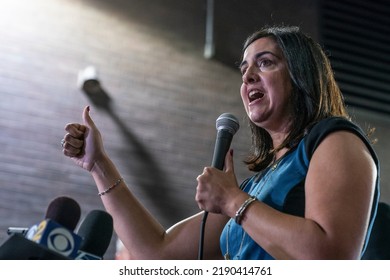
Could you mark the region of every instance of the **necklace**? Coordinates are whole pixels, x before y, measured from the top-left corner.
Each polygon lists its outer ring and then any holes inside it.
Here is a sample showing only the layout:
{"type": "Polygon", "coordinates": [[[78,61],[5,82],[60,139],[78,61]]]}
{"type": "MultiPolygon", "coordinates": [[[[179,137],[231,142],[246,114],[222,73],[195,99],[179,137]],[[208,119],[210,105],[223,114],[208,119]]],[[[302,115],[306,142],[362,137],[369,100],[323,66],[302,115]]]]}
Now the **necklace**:
{"type": "MultiPolygon", "coordinates": [[[[282,158],[279,159],[273,163],[262,177],[263,178],[263,182],[254,195],[257,199],[258,198],[265,186],[269,180],[272,174],[276,169],[278,165],[282,158]]],[[[226,260],[230,260],[231,258],[229,251],[229,234],[231,226],[233,219],[229,219],[231,220],[227,223],[226,242],[226,252],[224,256],[225,261],[226,260]]],[[[245,239],[247,236],[246,232],[243,230],[242,238],[241,239],[240,244],[236,258],[239,259],[243,246],[245,239]]],[[[256,185],[257,184],[253,184],[247,194],[251,194],[254,189],[256,185]]]]}

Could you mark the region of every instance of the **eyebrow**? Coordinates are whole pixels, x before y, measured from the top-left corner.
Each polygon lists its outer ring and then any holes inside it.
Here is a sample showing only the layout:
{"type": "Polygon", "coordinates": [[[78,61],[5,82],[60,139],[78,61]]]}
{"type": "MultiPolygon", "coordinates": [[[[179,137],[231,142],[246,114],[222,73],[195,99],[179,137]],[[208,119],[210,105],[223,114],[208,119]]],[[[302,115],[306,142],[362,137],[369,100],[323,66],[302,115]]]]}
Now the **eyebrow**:
{"type": "MultiPolygon", "coordinates": [[[[276,54],[270,51],[261,51],[263,52],[256,53],[254,57],[254,60],[256,60],[264,55],[269,54],[270,54],[278,58],[279,58],[276,54]]],[[[243,66],[248,64],[249,63],[245,60],[240,63],[238,68],[241,69],[243,66]]]]}

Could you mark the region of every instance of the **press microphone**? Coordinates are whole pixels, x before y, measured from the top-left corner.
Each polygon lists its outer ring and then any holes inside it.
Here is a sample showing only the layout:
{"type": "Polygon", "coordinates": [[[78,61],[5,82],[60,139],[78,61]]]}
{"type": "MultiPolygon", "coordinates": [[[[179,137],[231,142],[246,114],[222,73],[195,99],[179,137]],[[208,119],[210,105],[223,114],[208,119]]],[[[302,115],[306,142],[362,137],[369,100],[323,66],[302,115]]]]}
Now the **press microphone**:
{"type": "Polygon", "coordinates": [[[222,170],[224,166],[225,157],[230,147],[233,136],[239,129],[239,122],[235,116],[229,113],[223,113],[217,118],[216,123],[217,134],[214,151],[212,162],[212,167],[222,170]]]}
{"type": "MultiPolygon", "coordinates": [[[[45,219],[54,219],[59,223],[70,229],[74,229],[80,217],[80,208],[78,204],[74,200],[64,197],[58,197],[50,203],[46,211],[45,219]],[[68,212],[69,209],[76,211],[75,213],[68,212]],[[66,201],[64,205],[64,199],[66,201]],[[64,208],[66,205],[67,209],[64,208]]],[[[36,226],[35,224],[31,230],[27,227],[8,227],[7,232],[8,235],[19,234],[25,237],[28,233],[31,238],[33,232],[35,234],[36,226]]]]}
{"type": "Polygon", "coordinates": [[[112,236],[113,232],[113,220],[110,214],[104,211],[100,210],[92,210],[85,218],[77,230],[77,234],[83,238],[79,249],[77,255],[75,259],[80,260],[99,260],[103,259],[104,254],[109,246],[112,236]]]}
{"type": "MultiPolygon", "coordinates": [[[[230,147],[233,136],[238,131],[239,127],[239,122],[237,118],[233,115],[229,113],[223,113],[217,118],[216,123],[217,135],[214,150],[212,161],[212,166],[220,170],[223,170],[226,155],[230,147]]],[[[209,212],[205,211],[203,217],[201,225],[199,245],[198,258],[199,260],[203,259],[203,251],[204,235],[205,225],[207,218],[209,212]]]]}
{"type": "Polygon", "coordinates": [[[80,206],[75,200],[69,197],[65,196],[61,196],[54,199],[49,205],[46,212],[45,217],[46,219],[50,219],[55,221],[66,228],[73,231],[76,227],[81,215],[81,211],[80,206]]]}
{"type": "Polygon", "coordinates": [[[80,218],[81,211],[78,203],[74,199],[64,196],[55,199],[50,203],[46,212],[45,219],[39,223],[30,227],[26,234],[26,238],[64,256],[72,259],[76,257],[79,248],[82,240],[82,238],[74,233],[73,232],[80,218]]]}

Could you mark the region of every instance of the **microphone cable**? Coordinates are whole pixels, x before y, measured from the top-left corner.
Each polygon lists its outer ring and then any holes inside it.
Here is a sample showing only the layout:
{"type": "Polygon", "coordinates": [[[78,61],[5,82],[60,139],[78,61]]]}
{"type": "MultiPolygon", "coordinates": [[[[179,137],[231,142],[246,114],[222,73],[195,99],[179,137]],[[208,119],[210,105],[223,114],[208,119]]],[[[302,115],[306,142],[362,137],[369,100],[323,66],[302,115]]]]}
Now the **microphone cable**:
{"type": "Polygon", "coordinates": [[[204,242],[205,228],[206,220],[207,222],[208,212],[206,211],[204,211],[203,216],[201,223],[200,232],[199,244],[198,253],[198,260],[203,260],[204,242]]]}

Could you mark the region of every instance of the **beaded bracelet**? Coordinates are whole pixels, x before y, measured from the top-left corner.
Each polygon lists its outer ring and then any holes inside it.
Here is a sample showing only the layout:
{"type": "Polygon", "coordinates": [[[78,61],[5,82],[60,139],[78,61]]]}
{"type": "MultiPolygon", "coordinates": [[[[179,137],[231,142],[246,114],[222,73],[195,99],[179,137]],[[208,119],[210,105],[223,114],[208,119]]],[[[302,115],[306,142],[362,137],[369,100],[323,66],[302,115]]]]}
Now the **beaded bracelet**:
{"type": "Polygon", "coordinates": [[[123,178],[119,178],[113,185],[103,191],[97,194],[100,196],[102,196],[106,194],[119,185],[123,180],[123,178]]]}
{"type": "Polygon", "coordinates": [[[252,196],[246,200],[240,207],[237,211],[235,215],[235,222],[239,225],[241,224],[242,218],[243,215],[249,205],[253,202],[257,200],[258,199],[254,196],[252,196]]]}

